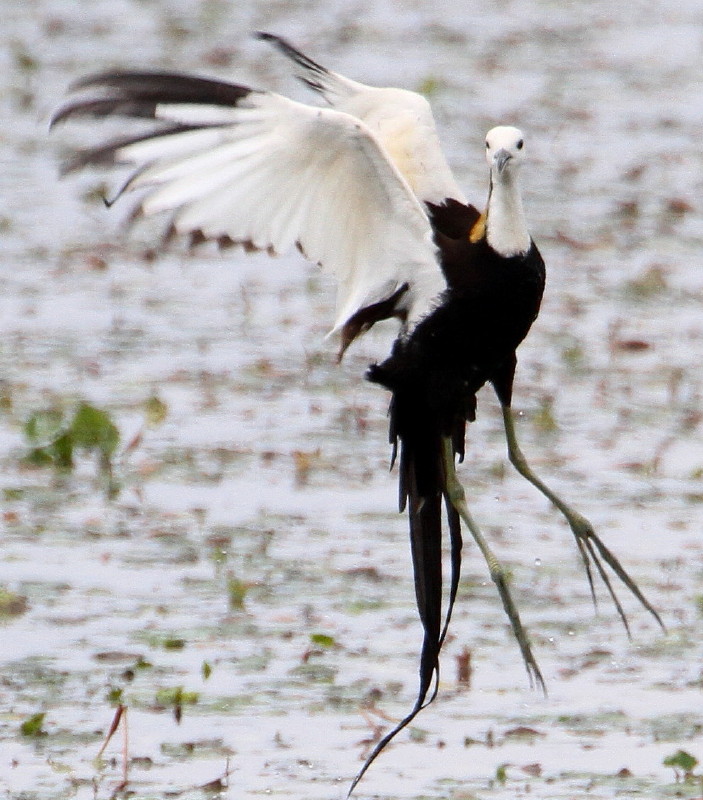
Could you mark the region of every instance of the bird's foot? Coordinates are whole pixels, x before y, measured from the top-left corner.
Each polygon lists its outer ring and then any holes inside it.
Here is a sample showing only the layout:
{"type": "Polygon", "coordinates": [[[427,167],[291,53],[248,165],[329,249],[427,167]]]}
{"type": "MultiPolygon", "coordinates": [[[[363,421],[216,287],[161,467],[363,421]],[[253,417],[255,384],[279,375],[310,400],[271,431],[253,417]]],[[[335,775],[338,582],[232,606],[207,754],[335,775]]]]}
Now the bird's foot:
{"type": "Polygon", "coordinates": [[[562,502],[557,507],[566,519],[575,538],[587,576],[593,602],[597,606],[593,571],[594,567],[604,584],[629,636],[630,632],[629,623],[621,603],[616,594],[606,567],[610,568],[615,575],[654,618],[664,631],[666,628],[658,612],[644,595],[637,584],[624,568],[619,560],[598,536],[589,520],[562,502]]]}
{"type": "Polygon", "coordinates": [[[511,593],[509,583],[510,573],[493,553],[469,511],[463,487],[457,477],[454,460],[454,450],[451,437],[444,437],[443,442],[443,456],[445,471],[445,482],[446,496],[458,513],[480,550],[487,564],[490,576],[496,586],[514,635],[517,641],[532,685],[538,685],[546,695],[546,686],[541,671],[533,653],[527,633],[521,621],[517,607],[511,593]]]}
{"type": "Polygon", "coordinates": [[[575,537],[581,558],[584,565],[594,605],[597,605],[594,580],[594,567],[603,582],[611,598],[629,636],[630,630],[627,617],[614,589],[606,567],[610,568],[615,575],[654,618],[664,631],[666,629],[661,617],[639,588],[637,584],[624,568],[617,557],[609,549],[595,532],[592,525],[588,519],[573,509],[551,490],[533,471],[522,452],[517,441],[512,412],[509,406],[503,405],[502,410],[508,448],[509,459],[518,472],[538,489],[557,508],[567,521],[575,537]]]}

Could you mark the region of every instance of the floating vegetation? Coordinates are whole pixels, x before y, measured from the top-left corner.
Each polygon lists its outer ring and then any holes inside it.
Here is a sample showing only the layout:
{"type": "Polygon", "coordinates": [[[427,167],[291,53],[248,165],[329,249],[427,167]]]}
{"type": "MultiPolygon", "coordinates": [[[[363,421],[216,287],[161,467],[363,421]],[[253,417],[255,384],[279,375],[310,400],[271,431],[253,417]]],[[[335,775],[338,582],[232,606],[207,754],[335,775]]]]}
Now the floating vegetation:
{"type": "Polygon", "coordinates": [[[227,593],[229,608],[233,611],[240,611],[244,610],[246,597],[250,588],[248,584],[230,573],[227,578],[227,593]]]}
{"type": "Polygon", "coordinates": [[[326,648],[331,648],[337,646],[336,640],[331,636],[326,634],[320,633],[314,633],[310,635],[310,639],[311,643],[319,647],[326,648]]]}
{"type": "Polygon", "coordinates": [[[109,412],[85,402],[80,402],[72,413],[56,407],[51,407],[34,412],[25,423],[23,429],[29,450],[25,460],[29,464],[39,467],[51,466],[59,470],[70,470],[74,468],[76,453],[80,451],[97,456],[99,473],[106,483],[107,490],[110,495],[116,493],[116,486],[113,481],[113,456],[120,442],[120,433],[109,412]]]}
{"type": "Polygon", "coordinates": [[[680,749],[673,754],[664,758],[663,761],[664,766],[671,767],[674,771],[677,784],[682,779],[687,782],[691,782],[697,778],[694,774],[693,770],[698,766],[698,759],[686,751],[680,749]]]}
{"type": "Polygon", "coordinates": [[[17,616],[26,612],[29,606],[28,600],[26,596],[17,593],[0,586],[0,619],[17,616]]]}
{"type": "Polygon", "coordinates": [[[627,296],[631,299],[639,301],[646,300],[657,297],[669,289],[667,273],[664,267],[659,264],[654,264],[647,268],[637,277],[629,281],[625,285],[625,291],[627,296]]]}
{"type": "Polygon", "coordinates": [[[45,712],[39,712],[34,714],[22,722],[19,729],[22,736],[29,737],[35,737],[45,735],[45,731],[43,727],[44,721],[46,716],[45,712]]]}

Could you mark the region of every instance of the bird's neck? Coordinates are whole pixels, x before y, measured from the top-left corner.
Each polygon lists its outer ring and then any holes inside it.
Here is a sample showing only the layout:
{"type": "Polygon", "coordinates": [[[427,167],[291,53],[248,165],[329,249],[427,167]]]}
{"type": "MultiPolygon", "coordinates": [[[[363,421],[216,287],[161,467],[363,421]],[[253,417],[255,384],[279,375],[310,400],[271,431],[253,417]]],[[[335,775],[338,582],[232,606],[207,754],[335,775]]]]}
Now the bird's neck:
{"type": "Polygon", "coordinates": [[[486,217],[486,235],[489,246],[501,256],[510,257],[524,254],[529,250],[531,243],[523,208],[517,177],[514,173],[504,173],[499,176],[492,174],[486,217]]]}

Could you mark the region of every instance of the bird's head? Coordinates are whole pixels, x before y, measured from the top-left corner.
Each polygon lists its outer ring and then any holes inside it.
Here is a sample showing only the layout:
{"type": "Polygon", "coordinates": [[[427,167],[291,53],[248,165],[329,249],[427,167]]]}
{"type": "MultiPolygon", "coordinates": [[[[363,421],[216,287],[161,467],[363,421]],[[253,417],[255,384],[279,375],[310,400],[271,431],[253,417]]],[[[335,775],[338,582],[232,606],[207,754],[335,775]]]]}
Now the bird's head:
{"type": "Polygon", "coordinates": [[[509,173],[522,163],[524,156],[524,138],[522,132],[517,128],[510,126],[498,126],[491,129],[486,136],[486,157],[493,174],[500,176],[505,173],[509,173]]]}

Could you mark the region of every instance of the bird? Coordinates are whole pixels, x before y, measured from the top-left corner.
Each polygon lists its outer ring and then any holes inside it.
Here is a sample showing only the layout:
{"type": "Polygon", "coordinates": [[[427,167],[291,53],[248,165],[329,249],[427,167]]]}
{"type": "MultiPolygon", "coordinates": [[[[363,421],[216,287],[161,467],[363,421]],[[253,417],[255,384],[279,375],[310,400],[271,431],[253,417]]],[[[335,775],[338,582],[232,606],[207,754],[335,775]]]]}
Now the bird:
{"type": "Polygon", "coordinates": [[[462,560],[462,522],[479,547],[511,624],[531,682],[545,690],[544,680],[510,591],[509,578],[469,511],[455,465],[464,459],[466,426],[476,418],[478,391],[486,384],[493,388],[501,408],[509,461],[564,517],[574,535],[594,602],[596,573],[602,580],[629,635],[628,621],[607,568],[664,628],[659,614],[588,520],[560,497],[533,471],[518,443],[511,405],[518,349],[538,315],[545,285],[545,263],[528,229],[519,180],[526,157],[525,136],[516,126],[500,124],[485,135],[489,193],[483,212],[467,201],[445,158],[429,102],[421,94],[405,89],[367,86],[325,68],[278,35],[259,31],[256,36],[290,59],[298,77],[325,105],[298,102],[272,91],[184,73],[157,71],[110,71],[78,79],[52,118],[52,127],[69,119],[115,117],[148,121],[151,127],[76,151],[64,162],[64,173],[94,166],[128,165],[133,172],[106,204],[134,191],[140,193],[133,216],[170,214],[166,237],[184,234],[194,243],[209,240],[279,255],[297,247],[305,258],[337,277],[336,311],[331,333],[339,337],[338,361],[356,339],[382,320],[396,319],[400,328],[388,357],[369,366],[365,378],[389,391],[391,463],[399,468],[399,510],[407,511],[417,608],[423,630],[417,696],[412,709],[376,745],[353,780],[349,795],[387,744],[435,698],[439,685],[440,656],[457,596],[462,560]],[[449,588],[445,599],[443,581],[443,543],[449,538],[449,588]]]}

